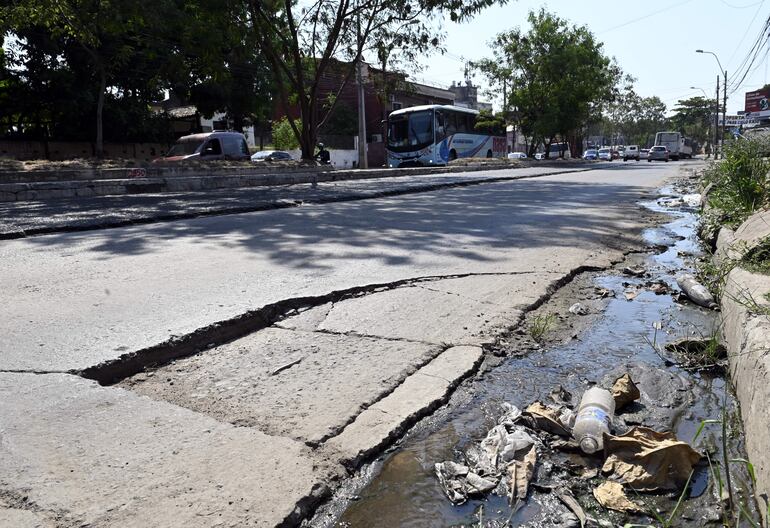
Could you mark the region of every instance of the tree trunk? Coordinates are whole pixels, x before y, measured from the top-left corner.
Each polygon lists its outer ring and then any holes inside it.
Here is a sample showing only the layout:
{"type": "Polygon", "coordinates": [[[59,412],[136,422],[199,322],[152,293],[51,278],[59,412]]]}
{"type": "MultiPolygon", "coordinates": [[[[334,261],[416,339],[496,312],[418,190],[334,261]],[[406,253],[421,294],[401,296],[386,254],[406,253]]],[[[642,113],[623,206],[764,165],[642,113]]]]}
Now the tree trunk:
{"type": "Polygon", "coordinates": [[[100,77],[100,84],[97,103],[96,120],[96,141],[95,154],[98,159],[102,159],[104,155],[103,134],[103,111],[106,86],[106,72],[103,66],[99,64],[98,68],[100,77]]]}

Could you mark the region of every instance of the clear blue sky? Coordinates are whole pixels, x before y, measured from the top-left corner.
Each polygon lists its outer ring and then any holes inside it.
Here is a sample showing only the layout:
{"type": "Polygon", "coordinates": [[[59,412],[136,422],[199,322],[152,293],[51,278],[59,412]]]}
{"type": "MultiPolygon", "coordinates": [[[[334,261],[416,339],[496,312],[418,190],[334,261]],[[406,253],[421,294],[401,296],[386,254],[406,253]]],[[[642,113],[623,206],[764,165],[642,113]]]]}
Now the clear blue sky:
{"type": "MultiPolygon", "coordinates": [[[[517,27],[528,28],[526,18],[529,11],[543,7],[576,25],[586,25],[604,44],[605,53],[616,58],[623,70],[637,78],[636,91],[643,96],[658,95],[670,109],[680,99],[703,94],[698,90],[691,90],[691,86],[700,87],[713,97],[719,67],[713,56],[695,53],[695,48],[714,51],[728,73],[728,81],[732,83],[734,73],[750,50],[770,13],[770,0],[683,0],[611,3],[603,1],[552,0],[548,1],[518,0],[501,7],[490,8],[465,25],[447,24],[447,55],[435,55],[424,61],[425,69],[412,75],[414,80],[447,87],[453,81],[463,80],[463,59],[476,59],[492,56],[488,44],[496,34],[517,27]]],[[[761,87],[768,81],[768,46],[766,42],[751,71],[736,93],[728,96],[728,113],[743,110],[744,92],[761,87]]],[[[473,81],[483,86],[483,77],[477,74],[473,81]]]]}

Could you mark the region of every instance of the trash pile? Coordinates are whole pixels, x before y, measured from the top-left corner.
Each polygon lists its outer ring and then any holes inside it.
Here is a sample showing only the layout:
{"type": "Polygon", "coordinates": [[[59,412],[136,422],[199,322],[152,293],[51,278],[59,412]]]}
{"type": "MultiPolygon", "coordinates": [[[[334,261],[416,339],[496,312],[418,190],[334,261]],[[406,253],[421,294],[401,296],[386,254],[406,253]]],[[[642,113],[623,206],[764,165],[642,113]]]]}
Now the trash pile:
{"type": "MultiPolygon", "coordinates": [[[[623,434],[613,434],[613,414],[641,398],[640,391],[628,373],[616,379],[610,391],[595,386],[586,390],[576,410],[570,393],[561,387],[551,392],[552,404],[535,401],[522,411],[506,402],[504,413],[482,441],[466,449],[463,462],[447,461],[435,464],[435,472],[446,495],[453,504],[459,505],[474,497],[481,497],[490,492],[507,498],[514,511],[523,505],[531,487],[554,494],[574,515],[574,522],[585,526],[586,515],[570,490],[564,484],[550,485],[538,481],[538,458],[555,452],[580,453],[588,459],[582,477],[588,479],[604,476],[603,481],[592,489],[593,496],[602,507],[622,512],[642,512],[642,507],[627,496],[626,489],[632,489],[638,492],[663,492],[683,489],[702,456],[685,442],[679,441],[673,433],[656,431],[642,426],[635,426],[623,434]]],[[[553,464],[545,461],[542,466],[553,464]]]]}

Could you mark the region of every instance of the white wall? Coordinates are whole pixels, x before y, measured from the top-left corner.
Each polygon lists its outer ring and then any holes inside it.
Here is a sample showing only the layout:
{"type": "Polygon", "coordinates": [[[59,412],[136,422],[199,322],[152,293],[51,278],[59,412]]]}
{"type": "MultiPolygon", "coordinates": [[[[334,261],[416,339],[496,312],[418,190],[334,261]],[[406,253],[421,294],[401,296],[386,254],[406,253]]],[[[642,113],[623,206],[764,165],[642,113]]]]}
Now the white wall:
{"type": "MultiPolygon", "coordinates": [[[[330,162],[333,167],[341,169],[350,168],[354,168],[354,165],[357,165],[358,158],[358,154],[357,150],[335,149],[329,149],[330,157],[330,162]]],[[[299,149],[296,149],[288,151],[294,159],[301,159],[301,152],[299,149]]]]}

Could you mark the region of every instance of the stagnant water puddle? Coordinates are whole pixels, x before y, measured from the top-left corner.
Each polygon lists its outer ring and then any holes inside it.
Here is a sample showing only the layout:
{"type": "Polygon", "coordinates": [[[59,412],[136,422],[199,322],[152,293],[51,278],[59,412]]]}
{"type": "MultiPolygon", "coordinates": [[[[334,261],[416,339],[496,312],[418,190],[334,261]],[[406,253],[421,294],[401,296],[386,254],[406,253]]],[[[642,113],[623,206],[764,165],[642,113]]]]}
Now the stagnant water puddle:
{"type": "MultiPolygon", "coordinates": [[[[626,277],[618,270],[584,278],[583,285],[573,283],[569,302],[582,293],[590,306],[606,306],[586,328],[574,335],[563,327],[559,343],[511,357],[469,382],[452,397],[450,404],[414,428],[399,445],[368,466],[308,523],[313,526],[368,527],[514,526],[547,527],[579,526],[576,519],[548,488],[554,484],[569,487],[590,519],[589,525],[622,526],[627,522],[660,525],[652,515],[619,513],[601,508],[592,495],[592,490],[605,479],[600,476],[588,480],[577,476],[584,467],[601,468],[601,458],[564,453],[539,454],[538,465],[526,504],[514,513],[506,498],[491,493],[456,507],[447,499],[435,475],[434,464],[447,460],[461,461],[466,448],[484,438],[502,412],[503,401],[524,408],[536,400],[551,402],[549,394],[561,384],[577,401],[592,382],[609,388],[615,378],[628,371],[642,390],[642,402],[615,420],[621,432],[638,423],[659,431],[672,430],[680,440],[690,442],[703,421],[720,418],[724,410],[729,418],[727,448],[730,458],[744,458],[742,430],[737,405],[722,373],[692,371],[669,363],[650,343],[659,345],[683,337],[709,337],[718,329],[718,314],[687,303],[676,303],[670,295],[659,295],[643,289],[629,302],[623,293],[648,280],[661,280],[676,289],[675,273],[692,269],[694,259],[700,252],[695,233],[697,215],[685,205],[677,209],[661,205],[665,199],[642,204],[655,211],[671,213],[672,221],[644,233],[648,243],[666,251],[632,256],[629,263],[646,267],[649,276],[637,278],[626,277]],[[611,290],[615,297],[596,301],[596,287],[611,290]]],[[[719,526],[722,512],[712,468],[704,461],[695,468],[688,495],[671,526],[719,526]]],[[[647,513],[653,507],[664,518],[675,508],[678,493],[630,495],[647,513]]],[[[722,461],[722,426],[711,423],[693,446],[701,452],[708,451],[713,461],[722,461]]],[[[733,485],[740,480],[744,497],[750,482],[745,466],[734,464],[733,485]]],[[[662,195],[682,195],[686,179],[660,191],[662,195]]],[[[556,323],[566,326],[572,316],[566,313],[556,323]]],[[[546,303],[541,312],[565,307],[546,303]]],[[[746,498],[746,507],[754,512],[753,502],[746,498]]]]}

